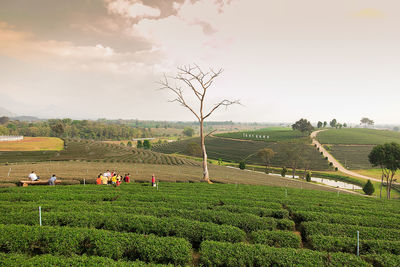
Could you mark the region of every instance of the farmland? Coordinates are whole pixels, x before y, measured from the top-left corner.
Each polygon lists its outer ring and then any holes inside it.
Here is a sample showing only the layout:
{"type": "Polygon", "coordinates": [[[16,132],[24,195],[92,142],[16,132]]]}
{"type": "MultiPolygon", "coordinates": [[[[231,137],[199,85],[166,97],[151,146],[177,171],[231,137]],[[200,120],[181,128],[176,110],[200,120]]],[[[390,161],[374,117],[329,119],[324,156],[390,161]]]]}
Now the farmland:
{"type": "Polygon", "coordinates": [[[400,262],[400,234],[398,208],[399,202],[395,200],[385,201],[357,196],[302,189],[261,186],[195,183],[162,183],[156,189],[145,183],[124,184],[119,187],[90,185],[16,188],[0,189],[0,264],[4,266],[29,264],[38,266],[63,265],[143,266],[161,264],[203,266],[398,266],[400,262]],[[355,255],[356,231],[360,231],[360,258],[355,255]],[[43,226],[39,226],[38,206],[41,206],[43,226]]]}
{"type": "Polygon", "coordinates": [[[318,141],[322,144],[337,144],[360,145],[376,145],[391,142],[395,142],[400,143],[400,133],[392,131],[386,130],[380,130],[360,128],[354,128],[350,129],[331,129],[324,131],[320,132],[317,136],[318,141]]]}
{"type": "Polygon", "coordinates": [[[245,131],[225,133],[220,134],[216,134],[216,136],[227,138],[246,140],[260,141],[261,140],[267,142],[272,142],[287,141],[295,139],[303,138],[307,136],[298,131],[294,131],[290,128],[278,127],[269,127],[271,128],[266,128],[253,131],[245,131]]]}
{"type": "MultiPolygon", "coordinates": [[[[272,166],[281,167],[286,165],[286,154],[285,147],[282,143],[258,141],[248,141],[244,140],[242,141],[228,138],[210,137],[206,137],[206,145],[208,157],[212,159],[221,159],[224,161],[237,163],[244,160],[249,164],[254,164],[263,165],[262,160],[256,155],[258,150],[268,147],[274,150],[276,154],[272,161],[272,166]]],[[[199,143],[198,137],[176,142],[154,146],[152,150],[159,152],[172,154],[174,153],[187,154],[186,148],[189,143],[199,143]]],[[[304,153],[311,164],[311,168],[314,170],[328,170],[329,168],[328,162],[310,145],[304,145],[304,153]]]]}
{"type": "Polygon", "coordinates": [[[368,156],[374,146],[366,145],[325,145],[325,147],[329,153],[333,155],[336,159],[349,169],[369,169],[373,166],[369,163],[368,156]]]}
{"type": "Polygon", "coordinates": [[[0,142],[0,151],[58,151],[63,149],[64,142],[60,139],[55,137],[26,137],[22,140],[18,141],[6,141],[0,142]]]}

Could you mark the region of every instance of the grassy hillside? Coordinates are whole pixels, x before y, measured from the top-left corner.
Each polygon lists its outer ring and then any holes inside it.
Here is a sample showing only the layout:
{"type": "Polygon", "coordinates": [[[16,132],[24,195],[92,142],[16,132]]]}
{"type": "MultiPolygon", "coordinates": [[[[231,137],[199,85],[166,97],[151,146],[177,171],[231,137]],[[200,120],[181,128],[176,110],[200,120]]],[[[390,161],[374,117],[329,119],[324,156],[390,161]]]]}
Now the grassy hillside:
{"type": "Polygon", "coordinates": [[[340,162],[349,169],[369,169],[373,166],[369,163],[368,156],[374,146],[366,145],[325,145],[325,148],[340,162]]]}
{"type": "Polygon", "coordinates": [[[246,140],[250,140],[270,142],[287,141],[294,139],[301,138],[305,137],[305,135],[298,131],[294,131],[290,128],[278,127],[272,127],[253,131],[247,131],[233,132],[220,134],[216,134],[216,136],[227,138],[246,140]]]}
{"type": "Polygon", "coordinates": [[[20,141],[0,141],[0,151],[54,151],[58,151],[63,149],[64,142],[62,139],[54,137],[24,137],[24,139],[20,141]]]}
{"type": "Polygon", "coordinates": [[[317,138],[321,144],[341,144],[374,145],[381,144],[389,142],[395,142],[400,143],[400,133],[392,131],[386,130],[380,130],[360,128],[353,128],[349,129],[331,129],[324,131],[320,132],[317,136],[317,138]]]}
{"type": "Polygon", "coordinates": [[[96,141],[67,139],[65,142],[65,149],[61,151],[20,151],[0,152],[0,163],[27,162],[55,161],[76,160],[103,162],[118,162],[141,163],[166,164],[179,165],[186,164],[193,165],[197,165],[197,163],[181,158],[169,155],[165,155],[147,150],[112,144],[105,143],[96,141]]]}
{"type": "MultiPolygon", "coordinates": [[[[268,147],[274,150],[276,154],[272,161],[272,166],[281,167],[285,165],[286,161],[284,146],[280,143],[257,141],[243,141],[225,138],[213,137],[208,137],[206,140],[206,145],[208,157],[214,159],[221,159],[224,161],[237,163],[245,159],[248,164],[257,164],[262,165],[263,163],[259,157],[256,154],[258,150],[263,148],[268,147]]],[[[175,153],[188,154],[186,150],[188,143],[199,143],[199,138],[193,138],[182,141],[175,142],[154,146],[152,150],[163,153],[175,153]]],[[[311,168],[315,170],[325,170],[329,169],[328,162],[310,145],[305,145],[304,149],[308,159],[311,163],[311,168]]]]}
{"type": "Polygon", "coordinates": [[[119,187],[90,185],[16,188],[0,189],[0,266],[48,266],[56,264],[60,266],[144,266],[159,264],[168,264],[176,266],[369,266],[399,266],[400,218],[398,212],[399,201],[384,201],[358,196],[316,191],[276,187],[195,183],[160,183],[158,189],[142,184],[124,184],[119,187]],[[360,257],[355,256],[356,231],[360,231],[360,257]],[[38,226],[38,205],[42,210],[42,227],[38,226]]]}

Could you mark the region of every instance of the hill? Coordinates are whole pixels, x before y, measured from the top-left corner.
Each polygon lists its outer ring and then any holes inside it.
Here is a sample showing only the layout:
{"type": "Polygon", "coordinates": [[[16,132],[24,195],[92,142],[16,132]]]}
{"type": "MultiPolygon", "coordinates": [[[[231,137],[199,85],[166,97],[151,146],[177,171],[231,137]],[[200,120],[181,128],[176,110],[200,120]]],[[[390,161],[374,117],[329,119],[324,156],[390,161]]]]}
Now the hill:
{"type": "Polygon", "coordinates": [[[224,133],[220,134],[216,134],[215,136],[227,138],[246,140],[261,141],[270,142],[289,141],[295,139],[307,137],[308,136],[298,131],[294,131],[290,128],[282,127],[270,127],[262,129],[253,131],[244,131],[224,133]]]}
{"type": "MultiPolygon", "coordinates": [[[[274,150],[276,154],[272,161],[272,166],[281,167],[287,165],[286,150],[285,152],[286,147],[284,142],[266,142],[262,141],[240,140],[228,138],[216,137],[206,137],[206,145],[208,157],[212,159],[222,159],[223,161],[237,163],[244,160],[249,164],[263,165],[262,160],[256,155],[258,150],[268,147],[274,150]]],[[[187,150],[187,145],[191,143],[199,143],[199,138],[194,138],[155,146],[154,145],[153,150],[158,152],[171,154],[176,153],[190,155],[187,150]]],[[[304,155],[313,170],[328,170],[329,168],[328,162],[310,145],[304,145],[304,155]]],[[[275,139],[279,139],[279,135],[277,135],[275,139]]]]}
{"type": "Polygon", "coordinates": [[[130,266],[155,266],[159,264],[202,266],[399,266],[400,218],[398,214],[399,201],[381,201],[371,198],[316,191],[276,187],[195,183],[160,183],[158,189],[144,184],[124,184],[119,187],[90,185],[16,188],[0,189],[0,265],[5,266],[47,266],[51,265],[130,266]],[[356,231],[360,233],[360,257],[355,256],[356,231]],[[37,206],[41,206],[43,226],[39,227],[37,206]]]}

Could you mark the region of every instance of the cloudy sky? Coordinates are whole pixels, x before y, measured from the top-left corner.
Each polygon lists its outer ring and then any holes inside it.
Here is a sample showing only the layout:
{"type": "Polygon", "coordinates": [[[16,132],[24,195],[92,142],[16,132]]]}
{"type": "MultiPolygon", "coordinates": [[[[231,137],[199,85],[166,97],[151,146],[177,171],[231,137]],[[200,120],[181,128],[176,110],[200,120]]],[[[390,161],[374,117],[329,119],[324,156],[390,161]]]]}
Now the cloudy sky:
{"type": "Polygon", "coordinates": [[[194,120],[192,114],[176,104],[167,102],[174,97],[168,91],[159,91],[157,83],[164,74],[174,75],[177,66],[196,63],[205,71],[210,67],[225,70],[210,89],[207,104],[210,109],[220,99],[240,99],[243,105],[220,110],[212,116],[212,120],[256,121],[265,122],[292,122],[304,116],[312,121],[336,119],[345,122],[357,122],[364,115],[380,123],[399,123],[400,85],[400,21],[398,0],[338,0],[334,1],[316,0],[118,0],[0,0],[0,106],[18,114],[46,117],[149,119],[160,120],[194,120]]]}

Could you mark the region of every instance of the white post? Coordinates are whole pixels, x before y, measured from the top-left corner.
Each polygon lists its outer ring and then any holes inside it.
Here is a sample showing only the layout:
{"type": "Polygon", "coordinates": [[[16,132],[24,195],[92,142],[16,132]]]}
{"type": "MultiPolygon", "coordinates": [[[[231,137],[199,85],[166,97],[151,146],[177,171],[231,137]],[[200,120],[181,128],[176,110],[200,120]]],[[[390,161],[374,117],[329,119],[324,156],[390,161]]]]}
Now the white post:
{"type": "Polygon", "coordinates": [[[39,223],[41,227],[42,225],[42,221],[41,210],[41,206],[39,206],[39,223]]]}
{"type": "Polygon", "coordinates": [[[11,171],[11,167],[9,169],[8,176],[9,178],[11,171]]]}
{"type": "Polygon", "coordinates": [[[85,179],[84,177],[83,183],[85,186],[85,179]]]}
{"type": "Polygon", "coordinates": [[[357,231],[357,256],[359,256],[359,231],[357,231]]]}
{"type": "Polygon", "coordinates": [[[156,185],[157,185],[157,191],[158,189],[158,183],[159,185],[158,181],[156,185]]]}
{"type": "Polygon", "coordinates": [[[285,188],[285,197],[287,197],[287,188],[285,188]]]}

